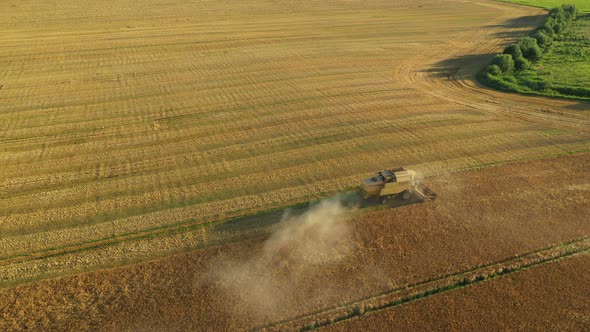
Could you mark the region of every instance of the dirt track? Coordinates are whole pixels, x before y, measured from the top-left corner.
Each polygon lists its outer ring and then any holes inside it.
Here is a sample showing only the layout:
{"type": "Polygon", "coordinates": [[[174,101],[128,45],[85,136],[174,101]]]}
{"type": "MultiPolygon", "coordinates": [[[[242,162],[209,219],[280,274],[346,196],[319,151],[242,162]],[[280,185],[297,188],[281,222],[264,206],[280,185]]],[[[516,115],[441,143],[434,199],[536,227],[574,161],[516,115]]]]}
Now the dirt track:
{"type": "Polygon", "coordinates": [[[351,244],[345,259],[317,267],[294,264],[286,257],[237,275],[238,279],[226,280],[206,277],[224,270],[220,262],[249,262],[263,250],[263,240],[257,239],[197,251],[147,263],[0,290],[2,328],[46,328],[136,330],[231,329],[265,325],[364,299],[398,287],[468,270],[493,262],[511,261],[515,256],[586,236],[590,233],[586,217],[590,212],[590,185],[586,176],[590,154],[531,161],[456,174],[431,180],[432,185],[440,194],[439,201],[365,213],[350,221],[351,233],[344,241],[351,244]],[[256,291],[242,282],[255,276],[266,276],[274,280],[268,287],[277,302],[273,310],[248,295],[256,291]],[[231,287],[234,283],[247,286],[238,291],[231,287]],[[553,176],[558,168],[560,177],[553,176]]]}
{"type": "Polygon", "coordinates": [[[519,330],[554,330],[587,331],[590,327],[590,305],[587,300],[590,296],[590,286],[587,281],[590,270],[590,255],[587,254],[527,270],[481,284],[383,311],[333,325],[325,331],[347,331],[370,330],[374,331],[395,330],[460,330],[464,331],[519,330]]]}

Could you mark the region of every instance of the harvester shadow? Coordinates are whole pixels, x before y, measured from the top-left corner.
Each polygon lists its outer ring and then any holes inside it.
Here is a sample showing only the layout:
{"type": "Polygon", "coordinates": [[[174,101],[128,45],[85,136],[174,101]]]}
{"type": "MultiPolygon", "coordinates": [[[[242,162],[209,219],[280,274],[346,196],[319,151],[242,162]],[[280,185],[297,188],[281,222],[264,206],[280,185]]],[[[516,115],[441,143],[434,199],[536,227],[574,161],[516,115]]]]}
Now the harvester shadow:
{"type": "MultiPolygon", "coordinates": [[[[287,213],[290,217],[301,215],[308,211],[312,207],[320,201],[314,201],[312,202],[306,202],[283,208],[260,212],[227,220],[217,224],[211,227],[210,231],[220,234],[242,234],[240,237],[261,236],[269,233],[273,230],[273,226],[278,225],[287,213]]],[[[354,198],[350,199],[341,199],[343,205],[360,209],[369,209],[380,206],[385,206],[389,208],[396,208],[424,202],[424,199],[414,194],[407,201],[400,198],[395,198],[382,205],[379,201],[358,201],[354,198]]],[[[354,197],[354,193],[348,193],[347,197],[354,197]]]]}
{"type": "Polygon", "coordinates": [[[405,200],[401,198],[395,198],[386,202],[387,203],[381,203],[377,200],[367,201],[362,204],[360,208],[368,208],[380,206],[385,206],[389,208],[398,208],[411,205],[426,202],[423,198],[415,194],[412,194],[409,199],[405,200]]]}
{"type": "Polygon", "coordinates": [[[231,232],[254,231],[259,231],[270,230],[272,226],[278,224],[282,220],[284,215],[288,211],[290,215],[299,215],[305,213],[310,207],[309,203],[304,203],[281,209],[276,209],[260,212],[231,219],[222,222],[216,225],[213,230],[216,232],[231,232]]]}

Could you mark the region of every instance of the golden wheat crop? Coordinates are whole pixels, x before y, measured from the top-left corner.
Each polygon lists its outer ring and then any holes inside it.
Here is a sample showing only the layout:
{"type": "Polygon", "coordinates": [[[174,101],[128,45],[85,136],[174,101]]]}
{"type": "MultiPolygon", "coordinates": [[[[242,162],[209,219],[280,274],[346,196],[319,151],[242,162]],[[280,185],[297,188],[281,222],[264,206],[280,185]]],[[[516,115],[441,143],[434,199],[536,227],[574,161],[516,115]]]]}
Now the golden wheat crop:
{"type": "Polygon", "coordinates": [[[300,202],[348,188],[372,171],[394,165],[411,165],[427,176],[500,162],[589,150],[588,116],[575,112],[575,102],[540,101],[480,91],[462,72],[470,73],[511,38],[531,29],[539,18],[532,17],[507,26],[506,21],[538,10],[483,3],[421,1],[342,1],[292,2],[261,0],[244,2],[206,1],[164,3],[155,0],[59,1],[42,0],[0,4],[0,127],[0,275],[17,280],[100,267],[196,247],[204,234],[193,231],[150,238],[136,238],[134,234],[148,235],[156,228],[198,224],[300,202]],[[33,261],[26,258],[67,251],[67,255],[33,261]],[[450,66],[439,62],[456,57],[450,66]],[[465,56],[475,53],[485,56],[473,59],[465,56]],[[92,243],[103,245],[89,252],[92,243]]]}

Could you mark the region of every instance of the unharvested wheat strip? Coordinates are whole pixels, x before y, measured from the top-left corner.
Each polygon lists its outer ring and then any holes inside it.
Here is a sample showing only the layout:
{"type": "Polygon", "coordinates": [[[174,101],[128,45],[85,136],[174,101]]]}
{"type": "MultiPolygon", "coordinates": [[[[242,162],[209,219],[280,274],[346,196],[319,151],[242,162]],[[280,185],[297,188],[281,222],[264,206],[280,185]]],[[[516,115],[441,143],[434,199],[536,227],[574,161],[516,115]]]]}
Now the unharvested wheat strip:
{"type": "MultiPolygon", "coordinates": [[[[253,113],[257,113],[261,112],[259,104],[255,107],[246,107],[242,106],[238,107],[233,107],[219,114],[219,110],[217,113],[210,113],[214,116],[228,117],[232,116],[233,111],[239,111],[241,114],[246,115],[251,112],[253,113]]],[[[185,118],[189,119],[193,117],[199,119],[201,123],[196,123],[195,126],[191,126],[192,130],[200,129],[201,131],[212,124],[210,120],[202,123],[203,117],[206,113],[194,111],[190,111],[185,118]]],[[[65,134],[68,129],[72,126],[61,124],[60,129],[57,133],[45,132],[39,128],[35,128],[35,136],[44,135],[55,135],[59,133],[61,135],[65,134]]],[[[385,90],[381,89],[380,90],[383,95],[387,95],[393,101],[398,91],[387,89],[385,90]]],[[[98,126],[95,121],[88,123],[89,127],[85,128],[83,127],[78,130],[87,131],[96,131],[98,126]]],[[[343,112],[347,113],[350,106],[347,108],[331,110],[330,114],[337,114],[343,112]]],[[[300,98],[291,100],[291,107],[298,107],[298,105],[302,103],[300,98]]],[[[151,119],[151,121],[157,120],[161,122],[162,121],[169,117],[174,119],[174,116],[170,115],[163,119],[162,119],[160,115],[151,119]]],[[[289,110],[288,108],[279,110],[279,112],[269,116],[276,116],[289,110]]],[[[26,137],[32,133],[20,132],[21,137],[26,137]]],[[[333,104],[333,102],[327,100],[322,102],[327,106],[333,104]]],[[[421,103],[414,101],[413,103],[404,106],[408,107],[413,104],[416,105],[421,103]]],[[[275,103],[271,103],[267,106],[275,106],[275,103]]],[[[18,143],[22,142],[22,139],[13,142],[18,143]]],[[[130,129],[125,129],[129,132],[134,132],[130,129]]],[[[16,129],[13,133],[20,133],[16,129]]],[[[350,94],[350,95],[352,98],[355,94],[350,94]]],[[[363,106],[366,108],[371,104],[363,106]]],[[[347,104],[351,101],[346,100],[347,104]]],[[[349,94],[345,94],[343,95],[348,96],[349,94]]],[[[319,98],[313,98],[315,99],[320,100],[319,98]]],[[[106,121],[105,125],[109,123],[106,121]]],[[[72,112],[76,112],[73,109],[72,112]]],[[[318,107],[322,104],[316,106],[318,107]]]]}
{"type": "MultiPolygon", "coordinates": [[[[124,184],[120,181],[116,180],[113,182],[118,184],[117,187],[123,187],[130,188],[129,185],[131,184],[124,184]]],[[[204,175],[202,170],[200,171],[193,170],[189,170],[188,175],[198,173],[204,175]]],[[[503,138],[501,139],[507,140],[511,140],[518,141],[517,139],[511,136],[507,138],[503,138]]],[[[412,146],[412,141],[408,141],[405,143],[409,146],[412,146]]],[[[100,188],[101,187],[95,187],[95,184],[93,184],[93,189],[96,190],[100,188]]],[[[208,174],[212,175],[210,176],[216,175],[217,172],[213,172],[208,174]]],[[[483,140],[486,140],[490,138],[488,137],[487,137],[481,141],[482,145],[484,143],[483,140]]],[[[143,182],[153,182],[153,180],[148,180],[146,181],[140,181],[143,182]]],[[[419,142],[420,138],[416,138],[415,142],[419,142]]],[[[49,193],[48,191],[48,194],[53,195],[57,193],[49,193]]],[[[128,179],[124,181],[132,181],[132,179],[128,179]]],[[[54,196],[59,198],[59,195],[54,196]]],[[[477,148],[477,149],[473,151],[476,151],[480,148],[477,148]]],[[[9,206],[14,206],[11,204],[9,204],[9,206]]],[[[533,132],[533,135],[535,135],[535,132],[533,132]]],[[[171,178],[172,181],[175,178],[171,178]]],[[[109,187],[105,187],[106,190],[109,187]]],[[[222,176],[223,178],[223,175],[219,175],[222,176]]],[[[526,139],[523,140],[526,141],[526,139]]],[[[480,135],[482,134],[481,132],[480,135]]]]}
{"type": "MultiPolygon", "coordinates": [[[[26,243],[34,243],[34,238],[38,235],[33,235],[29,236],[19,236],[19,240],[25,242],[14,246],[17,248],[22,246],[26,243]],[[34,237],[30,240],[29,237],[34,237]]],[[[332,188],[336,191],[338,187],[342,187],[351,183],[349,179],[346,179],[350,182],[341,182],[343,178],[338,178],[337,180],[332,182],[336,184],[336,188],[332,188]]],[[[131,229],[123,227],[116,230],[107,230],[106,234],[111,234],[111,232],[115,233],[122,230],[128,232],[134,230],[138,230],[135,228],[131,229]]],[[[467,158],[462,167],[464,168],[466,167],[465,162],[469,167],[478,166],[473,164],[472,158],[467,158]]],[[[132,227],[145,227],[149,227],[151,226],[146,224],[143,220],[140,224],[136,223],[133,223],[132,227]]],[[[230,213],[231,210],[226,210],[226,208],[220,207],[214,211],[225,213],[230,213]]],[[[318,171],[326,171],[333,167],[332,163],[322,165],[326,167],[326,170],[318,169],[318,171]]],[[[166,213],[171,213],[181,211],[185,209],[183,208],[179,209],[175,209],[166,211],[166,213]]],[[[119,224],[120,222],[124,222],[122,219],[117,221],[110,222],[107,224],[112,225],[119,224]]],[[[311,193],[305,189],[302,193],[308,196],[313,194],[313,188],[311,193]]],[[[193,216],[199,219],[204,217],[200,215],[195,211],[193,216]]],[[[91,226],[92,231],[89,231],[88,236],[98,230],[94,230],[95,226],[91,226]]],[[[160,225],[162,225],[162,221],[165,218],[161,217],[158,220],[160,225]]],[[[191,218],[185,215],[180,217],[187,220],[191,218]]],[[[297,196],[289,196],[289,199],[296,199],[297,196]]],[[[62,239],[67,239],[69,236],[58,237],[62,239]]],[[[309,187],[315,188],[315,185],[310,184],[309,187]]],[[[334,185],[331,186],[327,185],[327,189],[328,188],[334,187],[334,185]]],[[[188,209],[190,210],[194,210],[195,206],[188,209]]],[[[45,243],[47,246],[47,239],[44,239],[45,243]]],[[[154,215],[159,215],[162,213],[155,213],[154,215]]],[[[53,232],[52,235],[56,234],[58,232],[53,232]]],[[[195,207],[200,207],[204,205],[199,205],[195,207]]],[[[83,208],[84,211],[89,209],[83,208]]],[[[112,207],[107,209],[112,210],[112,207]]],[[[274,183],[276,180],[272,179],[274,183]]],[[[127,225],[128,228],[131,225],[127,225]]],[[[326,186],[325,182],[323,185],[326,186]]],[[[243,209],[242,207],[238,209],[243,209]]],[[[154,226],[156,225],[152,225],[152,227],[154,226]]],[[[79,228],[78,230],[77,232],[79,232],[79,228]]],[[[6,242],[9,243],[10,241],[6,242]]],[[[148,198],[143,198],[146,199],[148,198]]],[[[201,210],[203,209],[198,209],[201,210]]],[[[106,226],[105,229],[106,231],[106,226]]]]}
{"type": "MultiPolygon", "coordinates": [[[[47,210],[42,216],[54,226],[62,217],[66,216],[82,218],[85,210],[95,211],[103,217],[103,212],[112,209],[123,212],[127,209],[143,209],[147,211],[159,206],[163,208],[176,202],[182,205],[222,198],[244,192],[262,192],[277,186],[277,182],[283,186],[287,186],[302,182],[314,181],[313,172],[290,168],[276,172],[277,174],[288,173],[287,177],[283,174],[280,181],[264,171],[260,173],[244,174],[239,177],[240,188],[237,192],[231,182],[221,182],[217,179],[212,181],[197,180],[193,181],[182,180],[182,187],[174,187],[179,180],[157,176],[153,178],[139,181],[135,179],[131,184],[115,183],[103,189],[91,187],[78,189],[74,192],[69,191],[53,191],[27,197],[20,196],[15,203],[19,205],[10,205],[6,207],[11,214],[5,220],[2,228],[8,231],[7,227],[13,225],[24,231],[22,221],[27,220],[31,222],[38,219],[29,214],[23,214],[29,211],[18,208],[22,202],[26,203],[28,198],[47,210]],[[93,204],[91,209],[76,206],[89,200],[101,201],[93,204]],[[150,184],[139,190],[130,190],[132,183],[150,184]],[[159,197],[147,193],[163,191],[159,197]],[[162,190],[153,188],[154,181],[162,190]],[[217,193],[213,196],[208,195],[212,189],[217,193]],[[80,212],[72,214],[70,210],[74,211],[81,208],[80,212]],[[165,182],[170,182],[172,186],[166,185],[165,182]],[[126,188],[122,192],[120,188],[126,188]],[[113,189],[118,190],[112,193],[113,189]]],[[[415,152],[402,150],[398,151],[402,159],[406,153],[415,152]]],[[[452,157],[454,153],[449,152],[447,156],[452,157]]],[[[14,200],[6,199],[7,204],[14,200]]],[[[92,218],[91,214],[86,218],[92,218]]]]}
{"type": "Polygon", "coordinates": [[[151,257],[156,252],[176,252],[183,249],[178,247],[178,243],[189,244],[193,246],[206,245],[206,243],[215,243],[215,241],[227,241],[232,239],[231,235],[224,239],[217,239],[214,233],[208,234],[198,231],[190,231],[185,233],[168,235],[154,239],[141,240],[134,242],[121,243],[91,251],[86,251],[82,257],[79,253],[71,253],[64,255],[46,258],[45,263],[41,264],[37,262],[24,262],[0,267],[0,274],[5,282],[9,282],[21,278],[33,277],[42,274],[48,274],[45,276],[58,275],[65,273],[71,269],[78,271],[83,271],[100,266],[112,266],[112,264],[128,263],[137,259],[145,259],[151,257]]]}
{"type": "MultiPolygon", "coordinates": [[[[336,143],[332,143],[317,145],[303,149],[291,150],[288,152],[280,152],[272,150],[275,167],[279,167],[282,163],[281,158],[287,163],[293,163],[290,159],[299,154],[302,162],[306,159],[317,159],[321,156],[330,157],[339,153],[350,154],[345,152],[351,148],[356,152],[355,145],[367,145],[374,141],[401,141],[403,138],[405,146],[419,146],[424,143],[424,134],[417,130],[408,130],[404,132],[391,131],[393,132],[387,136],[377,136],[373,135],[362,138],[356,138],[350,141],[348,145],[346,140],[340,142],[335,146],[336,143]],[[326,150],[330,152],[327,155],[326,150]]],[[[216,181],[226,177],[231,177],[231,174],[220,175],[215,171],[220,166],[213,166],[206,169],[200,168],[185,168],[180,172],[167,174],[167,181],[163,183],[161,178],[152,178],[142,175],[145,179],[143,180],[139,177],[133,177],[125,179],[116,179],[105,185],[120,188],[131,188],[133,182],[142,183],[153,183],[156,181],[163,185],[169,181],[177,181],[178,177],[187,179],[190,178],[195,179],[190,183],[196,183],[206,180],[210,180],[213,175],[216,181]]],[[[496,141],[495,136],[505,140],[507,139],[516,141],[521,140],[513,136],[503,137],[510,132],[507,128],[503,128],[502,132],[498,134],[498,129],[491,128],[487,124],[477,129],[473,128],[467,133],[468,137],[474,137],[479,136],[492,141],[496,141]],[[490,137],[489,133],[493,133],[490,137]]],[[[229,166],[233,171],[244,175],[248,174],[245,168],[255,171],[257,163],[264,169],[266,164],[263,160],[257,161],[253,158],[253,162],[249,165],[242,159],[235,159],[235,166],[230,165],[226,159],[221,165],[229,166]]],[[[102,188],[94,182],[89,184],[87,188],[81,188],[82,192],[78,193],[84,195],[96,192],[104,192],[108,187],[102,188]]],[[[55,192],[46,192],[46,199],[39,197],[32,196],[31,199],[37,202],[37,207],[39,202],[48,202],[45,199],[57,200],[61,195],[55,192]]],[[[14,212],[17,211],[17,202],[12,200],[23,200],[23,195],[12,199],[5,199],[3,203],[14,212]]],[[[443,133],[448,130],[446,126],[438,129],[441,131],[440,137],[444,137],[443,133]]],[[[430,127],[429,132],[436,131],[437,127],[430,127]]],[[[512,129],[512,131],[519,131],[523,129],[517,127],[512,129]]],[[[228,156],[239,152],[230,150],[228,156]]],[[[261,158],[265,158],[271,152],[262,154],[261,158]]],[[[440,151],[440,147],[433,147],[435,150],[440,151]]],[[[70,194],[71,198],[77,194],[70,194]]],[[[116,199],[123,199],[119,195],[116,199]]],[[[245,147],[239,147],[240,151],[245,147]]],[[[100,196],[94,196],[97,200],[100,196]]],[[[30,179],[26,182],[32,182],[30,179]]]]}
{"type": "MultiPolygon", "coordinates": [[[[178,153],[182,153],[188,156],[196,154],[195,147],[204,153],[219,145],[222,140],[228,140],[227,146],[237,145],[241,147],[249,141],[255,143],[263,141],[268,137],[280,142],[285,137],[278,134],[290,131],[294,133],[295,137],[300,136],[307,137],[309,131],[301,132],[300,123],[294,122],[293,123],[281,124],[270,127],[239,132],[228,135],[221,133],[213,136],[209,139],[204,139],[193,144],[193,140],[189,140],[185,143],[179,142],[164,149],[153,147],[157,150],[143,152],[140,148],[138,151],[137,158],[147,155],[159,155],[163,150],[170,151],[162,156],[169,154],[174,155],[178,153]]],[[[340,125],[344,128],[351,125],[355,127],[354,131],[364,135],[368,134],[359,129],[371,128],[372,123],[364,124],[362,118],[356,119],[353,117],[349,118],[355,122],[342,123],[341,119],[337,117],[328,117],[330,118],[317,119],[314,123],[309,125],[309,130],[321,130],[321,128],[328,128],[336,125],[340,125]]],[[[393,120],[386,118],[378,118],[377,122],[382,121],[380,127],[388,126],[401,128],[413,125],[415,121],[419,123],[427,121],[422,117],[417,115],[407,118],[403,117],[391,117],[393,120]]],[[[55,160],[33,164],[38,166],[39,170],[57,172],[65,167],[68,167],[75,170],[79,170],[83,166],[74,162],[73,158],[68,158],[68,163],[64,164],[60,163],[55,160]],[[48,168],[52,165],[60,167],[58,168],[48,168]]],[[[133,155],[130,151],[121,156],[130,161],[138,162],[142,159],[136,161],[133,155]]],[[[436,119],[436,114],[426,115],[427,118],[436,119]]],[[[7,174],[11,174],[11,168],[6,167],[7,174]]],[[[485,120],[474,117],[471,119],[481,121],[485,120]]],[[[34,174],[34,169],[29,170],[34,174]]],[[[449,119],[453,117],[449,113],[449,119]]],[[[466,119],[470,117],[463,115],[466,119]]],[[[14,168],[14,173],[18,170],[14,168]]]]}
{"type": "MultiPolygon", "coordinates": [[[[140,158],[146,155],[177,154],[176,148],[180,148],[185,147],[189,153],[195,150],[191,140],[181,144],[177,143],[168,147],[153,146],[153,151],[143,151],[139,146],[135,149],[138,153],[136,158],[140,158]]],[[[42,163],[38,162],[29,166],[31,172],[35,173],[34,171],[37,167],[40,170],[50,171],[48,170],[52,168],[44,167],[40,167],[44,164],[52,166],[54,172],[65,167],[76,170],[81,168],[81,166],[75,162],[76,158],[72,156],[66,159],[67,163],[56,162],[56,160],[48,161],[42,163]]],[[[306,125],[306,127],[314,128],[317,125],[321,125],[327,122],[343,123],[336,116],[323,119],[318,119],[318,121],[306,125]]],[[[129,151],[123,150],[120,157],[132,161],[134,160],[134,155],[129,151]]],[[[112,154],[104,154],[106,155],[94,154],[97,159],[102,160],[101,158],[110,156],[112,157],[117,156],[112,154]]],[[[254,129],[251,133],[248,131],[242,131],[246,135],[253,135],[258,131],[254,129]]],[[[294,123],[293,129],[299,129],[300,123],[294,123]]],[[[7,167],[5,175],[10,174],[11,168],[7,167]]],[[[272,126],[274,127],[275,131],[284,128],[282,127],[272,126]]],[[[409,119],[404,119],[404,121],[411,123],[411,118],[409,119]]],[[[204,140],[201,144],[206,143],[210,140],[204,140]]],[[[18,171],[15,165],[14,167],[14,172],[18,171]]],[[[297,133],[301,131],[299,130],[294,132],[297,133]]],[[[87,157],[84,161],[88,162],[87,157]]],[[[395,121],[390,123],[394,125],[395,121]]],[[[200,144],[196,144],[198,148],[200,144]]],[[[389,117],[396,118],[390,115],[389,117]]],[[[262,133],[264,131],[258,130],[262,133]]],[[[92,160],[90,160],[92,166],[92,160]]],[[[387,118],[382,119],[386,120],[387,118]]]]}

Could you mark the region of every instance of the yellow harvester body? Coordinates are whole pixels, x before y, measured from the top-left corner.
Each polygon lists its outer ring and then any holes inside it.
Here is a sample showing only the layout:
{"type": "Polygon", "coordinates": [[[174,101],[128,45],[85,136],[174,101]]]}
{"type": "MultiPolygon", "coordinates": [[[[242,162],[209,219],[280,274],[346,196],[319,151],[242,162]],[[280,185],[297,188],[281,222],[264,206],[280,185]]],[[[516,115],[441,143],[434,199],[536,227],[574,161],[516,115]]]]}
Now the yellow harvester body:
{"type": "Polygon", "coordinates": [[[407,170],[401,166],[396,168],[388,169],[376,173],[373,177],[363,180],[360,189],[363,199],[378,198],[385,198],[394,197],[401,194],[404,199],[408,199],[412,193],[415,185],[415,179],[416,173],[411,170],[407,170]]]}

